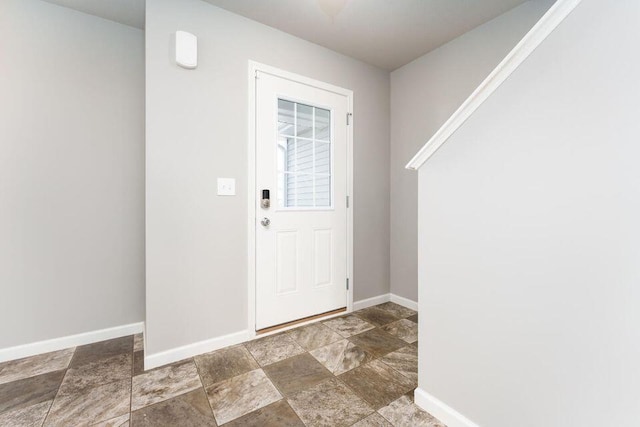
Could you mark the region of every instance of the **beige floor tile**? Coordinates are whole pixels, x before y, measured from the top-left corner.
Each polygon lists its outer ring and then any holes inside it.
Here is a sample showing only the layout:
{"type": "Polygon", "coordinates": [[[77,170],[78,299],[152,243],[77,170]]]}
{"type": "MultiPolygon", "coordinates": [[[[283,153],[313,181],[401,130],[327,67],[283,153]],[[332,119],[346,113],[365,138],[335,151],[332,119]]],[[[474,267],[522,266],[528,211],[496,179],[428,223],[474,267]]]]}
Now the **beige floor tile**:
{"type": "Polygon", "coordinates": [[[309,354],[305,353],[270,365],[263,368],[269,378],[284,396],[288,396],[301,390],[309,388],[326,379],[332,377],[331,372],[309,354]]]}
{"type": "Polygon", "coordinates": [[[0,385],[0,413],[28,407],[47,401],[53,400],[64,377],[65,371],[61,370],[40,375],[0,385]]]}
{"type": "Polygon", "coordinates": [[[375,326],[363,320],[359,317],[354,315],[347,315],[323,322],[323,324],[342,336],[346,338],[366,331],[375,328],[375,326]]]}
{"type": "Polygon", "coordinates": [[[415,385],[413,381],[407,378],[378,360],[374,361],[354,369],[337,377],[346,384],[373,407],[377,409],[386,405],[413,389],[415,385]]]}
{"type": "Polygon", "coordinates": [[[388,311],[380,309],[376,306],[360,310],[355,312],[354,314],[366,321],[378,327],[401,319],[388,311]]]}
{"type": "Polygon", "coordinates": [[[146,406],[166,400],[179,395],[196,389],[202,386],[195,364],[192,360],[188,360],[150,371],[132,378],[132,410],[137,410],[146,406]]]}
{"type": "Polygon", "coordinates": [[[341,340],[343,337],[321,323],[314,323],[312,324],[293,329],[287,333],[297,343],[306,350],[310,351],[315,349],[332,343],[341,340]]]}
{"type": "Polygon", "coordinates": [[[388,354],[380,359],[384,363],[402,374],[408,378],[414,381],[414,384],[417,384],[418,376],[418,352],[417,348],[411,345],[388,354]]]}
{"type": "Polygon", "coordinates": [[[312,351],[310,354],[326,367],[330,371],[335,375],[341,374],[349,370],[357,367],[372,360],[372,356],[348,340],[342,340],[337,342],[312,351]]]}
{"type": "Polygon", "coordinates": [[[435,418],[415,405],[408,396],[403,396],[388,405],[379,409],[379,413],[396,427],[447,427],[435,418]]]}
{"type": "Polygon", "coordinates": [[[60,387],[59,394],[72,394],[80,392],[86,389],[113,382],[130,378],[132,370],[132,353],[126,353],[84,364],[68,370],[60,387]]]}
{"type": "Polygon", "coordinates": [[[86,426],[128,414],[130,409],[130,399],[131,381],[127,379],[84,390],[77,393],[64,395],[60,394],[56,397],[45,421],[45,426],[86,426]]]}
{"type": "Polygon", "coordinates": [[[206,395],[202,387],[198,389],[143,408],[132,413],[131,417],[132,425],[136,427],[179,426],[209,426],[216,427],[216,423],[206,395]]]}
{"type": "Polygon", "coordinates": [[[134,335],[134,343],[133,350],[134,352],[139,351],[143,351],[144,349],[144,340],[143,335],[144,334],[141,333],[134,335]]]}
{"type": "Polygon", "coordinates": [[[280,400],[265,407],[252,412],[228,423],[223,427],[305,427],[300,419],[285,400],[280,400]]]}
{"type": "Polygon", "coordinates": [[[286,333],[283,333],[258,339],[245,343],[245,347],[248,349],[255,359],[261,366],[265,366],[305,352],[305,350],[299,345],[286,333]]]}
{"type": "Polygon", "coordinates": [[[387,311],[400,318],[407,318],[411,316],[418,314],[416,311],[392,302],[386,302],[375,307],[387,311]]]}
{"type": "Polygon", "coordinates": [[[237,345],[201,355],[194,358],[204,385],[205,387],[258,368],[259,366],[247,349],[241,345],[237,345]]]}
{"type": "Polygon", "coordinates": [[[137,351],[133,353],[133,364],[132,375],[135,376],[139,375],[145,372],[144,369],[144,351],[137,351]]]}
{"type": "Polygon", "coordinates": [[[386,325],[380,328],[390,334],[399,338],[408,343],[412,343],[418,340],[418,324],[407,319],[402,319],[400,320],[386,325]]]}
{"type": "Polygon", "coordinates": [[[81,346],[77,347],[69,367],[74,368],[87,363],[94,362],[98,360],[126,353],[133,353],[133,335],[124,337],[108,340],[81,346]]]}
{"type": "Polygon", "coordinates": [[[351,427],[394,427],[383,417],[379,413],[374,413],[369,416],[358,422],[351,427]]]}
{"type": "Polygon", "coordinates": [[[206,389],[208,398],[216,420],[219,425],[223,424],[247,414],[281,399],[282,397],[276,388],[261,369],[257,369],[231,378],[211,386],[206,389]]]}
{"type": "Polygon", "coordinates": [[[63,350],[57,351],[29,357],[11,361],[0,364],[0,384],[3,384],[47,373],[62,370],[67,368],[72,358],[75,348],[71,348],[63,350]]]}
{"type": "Polygon", "coordinates": [[[54,400],[49,400],[37,404],[8,411],[0,414],[0,426],[40,427],[42,424],[53,401],[54,400]]]}
{"type": "Polygon", "coordinates": [[[130,415],[128,412],[127,414],[106,420],[93,425],[90,427],[128,427],[130,422],[130,415]]]}
{"type": "Polygon", "coordinates": [[[380,357],[407,345],[406,342],[385,332],[377,328],[351,337],[348,340],[350,341],[362,349],[375,357],[380,357]]]}
{"type": "Polygon", "coordinates": [[[350,426],[373,412],[373,408],[357,395],[348,387],[336,378],[331,378],[309,389],[297,393],[289,398],[288,402],[307,427],[342,427],[350,426]]]}

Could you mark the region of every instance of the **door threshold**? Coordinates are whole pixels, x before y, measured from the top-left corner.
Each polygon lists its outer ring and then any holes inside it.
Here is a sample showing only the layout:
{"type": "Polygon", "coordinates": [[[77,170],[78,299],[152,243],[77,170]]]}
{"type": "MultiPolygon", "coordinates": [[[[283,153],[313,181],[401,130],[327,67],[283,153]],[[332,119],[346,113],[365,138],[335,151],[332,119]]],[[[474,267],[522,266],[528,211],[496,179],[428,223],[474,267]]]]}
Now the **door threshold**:
{"type": "Polygon", "coordinates": [[[260,335],[265,334],[290,327],[302,323],[307,322],[329,316],[333,316],[340,313],[348,311],[346,307],[330,311],[296,320],[289,322],[265,328],[256,331],[256,335],[260,335]]]}

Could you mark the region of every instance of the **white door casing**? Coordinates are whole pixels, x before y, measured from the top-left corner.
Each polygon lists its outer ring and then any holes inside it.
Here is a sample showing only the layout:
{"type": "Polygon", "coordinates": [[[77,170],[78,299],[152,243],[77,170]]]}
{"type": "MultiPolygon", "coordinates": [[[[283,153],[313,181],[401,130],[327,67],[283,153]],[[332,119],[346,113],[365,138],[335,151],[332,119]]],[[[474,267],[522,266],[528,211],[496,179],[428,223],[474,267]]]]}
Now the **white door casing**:
{"type": "Polygon", "coordinates": [[[255,242],[255,329],[258,330],[341,308],[351,308],[352,293],[347,291],[347,280],[351,267],[351,224],[347,199],[351,184],[351,172],[350,127],[347,123],[351,102],[351,92],[309,83],[308,79],[296,79],[289,75],[277,75],[270,70],[262,71],[254,63],[255,91],[255,164],[255,183],[252,189],[250,184],[253,230],[255,242]],[[261,204],[262,189],[270,190],[270,208],[264,208],[261,204]]]}

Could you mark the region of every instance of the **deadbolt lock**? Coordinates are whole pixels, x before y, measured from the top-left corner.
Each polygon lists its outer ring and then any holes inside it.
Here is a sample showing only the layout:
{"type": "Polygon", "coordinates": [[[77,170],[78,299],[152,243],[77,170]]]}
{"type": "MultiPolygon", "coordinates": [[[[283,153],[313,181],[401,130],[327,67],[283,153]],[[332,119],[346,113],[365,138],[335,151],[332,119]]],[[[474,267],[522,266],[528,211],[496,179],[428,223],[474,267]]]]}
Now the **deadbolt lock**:
{"type": "Polygon", "coordinates": [[[269,209],[270,205],[270,190],[266,189],[262,189],[261,207],[264,209],[269,209]]]}

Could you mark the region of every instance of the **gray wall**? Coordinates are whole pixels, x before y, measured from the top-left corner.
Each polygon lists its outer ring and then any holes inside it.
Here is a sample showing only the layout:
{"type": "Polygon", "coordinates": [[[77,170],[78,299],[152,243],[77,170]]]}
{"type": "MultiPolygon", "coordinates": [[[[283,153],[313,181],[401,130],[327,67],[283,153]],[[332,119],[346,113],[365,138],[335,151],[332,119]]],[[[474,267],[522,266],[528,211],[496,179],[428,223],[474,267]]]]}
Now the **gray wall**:
{"type": "Polygon", "coordinates": [[[640,103],[640,60],[638,53],[640,3],[635,0],[608,2],[585,0],[420,170],[420,317],[419,386],[480,425],[496,427],[527,426],[637,426],[640,419],[640,371],[637,364],[640,359],[640,221],[640,103]]]}
{"type": "Polygon", "coordinates": [[[454,40],[434,51],[391,73],[391,218],[390,222],[391,236],[390,244],[391,256],[390,276],[392,293],[416,301],[418,296],[417,281],[417,174],[404,168],[406,164],[420,148],[451,115],[548,9],[553,1],[547,0],[527,2],[454,40]]]}
{"type": "Polygon", "coordinates": [[[147,355],[247,329],[247,182],[248,60],[254,60],[354,90],[355,193],[354,198],[355,232],[354,288],[356,300],[389,293],[389,73],[233,14],[198,0],[148,0],[146,9],[147,183],[147,355]],[[198,36],[199,67],[192,71],[181,69],[171,59],[171,36],[177,30],[186,30],[198,36]],[[216,177],[236,177],[236,197],[216,197],[216,177]]]}
{"type": "Polygon", "coordinates": [[[36,0],[1,0],[0,5],[0,290],[0,348],[143,321],[144,317],[144,75],[143,33],[139,30],[36,0]]]}

